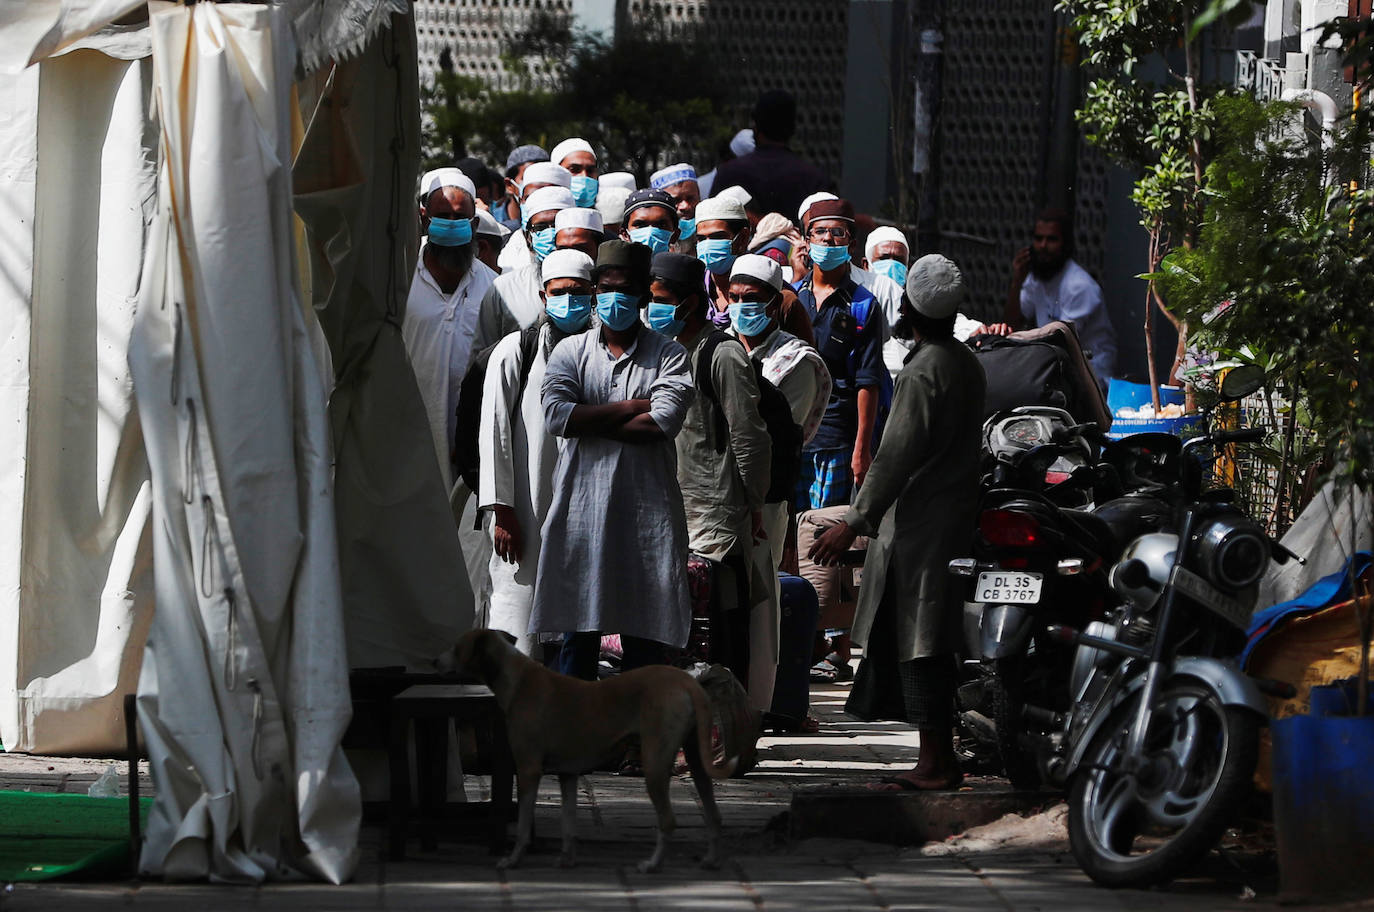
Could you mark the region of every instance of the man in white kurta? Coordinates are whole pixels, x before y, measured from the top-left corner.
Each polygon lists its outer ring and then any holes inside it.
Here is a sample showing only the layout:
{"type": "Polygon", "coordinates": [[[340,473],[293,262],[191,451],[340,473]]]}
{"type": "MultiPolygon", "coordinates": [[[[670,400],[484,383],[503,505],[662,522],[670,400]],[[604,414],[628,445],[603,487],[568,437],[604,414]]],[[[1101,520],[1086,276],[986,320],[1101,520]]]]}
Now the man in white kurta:
{"type": "Polygon", "coordinates": [[[595,679],[600,633],[620,633],[624,649],[624,668],[662,660],[662,646],[684,647],[691,622],[686,573],[688,553],[686,519],[678,483],[674,441],[695,391],[685,352],[678,343],[643,326],[639,315],[649,299],[650,251],[646,246],[615,240],[600,245],[595,275],[597,326],[558,345],[550,357],[541,392],[548,431],[560,438],[553,498],[542,532],[543,540],[529,633],[568,632],[560,665],[565,672],[586,679],[595,679]]]}
{"type": "Polygon", "coordinates": [[[555,249],[556,218],[560,212],[573,207],[573,197],[565,187],[547,186],[534,191],[525,201],[523,209],[524,230],[534,245],[531,259],[519,266],[509,268],[494,280],[487,292],[481,299],[475,334],[474,351],[481,351],[503,339],[508,334],[533,324],[542,314],[540,267],[545,257],[555,249]]]}
{"type": "Polygon", "coordinates": [[[492,352],[485,378],[479,434],[480,458],[478,508],[494,515],[489,530],[494,543],[489,569],[491,587],[488,626],[516,635],[518,648],[528,656],[535,653],[537,638],[527,633],[534,596],[534,584],[541,548],[541,528],[552,500],[554,473],[558,457],[558,438],[546,431],[541,391],[549,356],[560,341],[587,328],[590,313],[592,260],[579,250],[561,250],[549,255],[542,264],[546,318],[538,323],[532,350],[525,343],[525,330],[510,333],[492,352]],[[531,359],[527,371],[523,362],[527,353],[531,359]]]}
{"type": "Polygon", "coordinates": [[[429,419],[435,452],[447,490],[454,484],[451,453],[459,388],[474,353],[473,344],[480,302],[497,276],[475,257],[475,187],[457,168],[444,168],[426,173],[421,182],[421,217],[428,233],[410,289],[402,329],[403,338],[429,419]]]}

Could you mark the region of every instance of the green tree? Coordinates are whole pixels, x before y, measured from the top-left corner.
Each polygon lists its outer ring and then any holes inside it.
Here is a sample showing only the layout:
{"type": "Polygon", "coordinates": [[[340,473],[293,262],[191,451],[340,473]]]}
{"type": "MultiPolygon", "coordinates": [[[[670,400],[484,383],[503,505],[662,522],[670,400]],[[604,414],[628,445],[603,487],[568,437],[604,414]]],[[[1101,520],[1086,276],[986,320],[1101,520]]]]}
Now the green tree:
{"type": "MultiPolygon", "coordinates": [[[[1132,195],[1148,237],[1147,277],[1170,249],[1195,242],[1203,211],[1207,143],[1214,117],[1211,91],[1199,85],[1195,20],[1207,4],[1202,0],[1059,0],[1056,9],[1070,16],[1084,52],[1083,64],[1092,74],[1077,118],[1088,142],[1102,149],[1110,159],[1138,175],[1132,195]],[[1162,64],[1167,77],[1158,85],[1141,80],[1140,71],[1147,59],[1162,64]]],[[[1156,307],[1178,329],[1179,341],[1171,376],[1181,367],[1187,344],[1187,323],[1167,307],[1153,280],[1146,281],[1145,334],[1149,373],[1155,407],[1159,407],[1158,381],[1153,353],[1153,317],[1156,307]]]]}
{"type": "Polygon", "coordinates": [[[531,28],[505,47],[501,63],[516,85],[501,91],[478,79],[443,70],[422,101],[428,125],[425,148],[426,162],[452,161],[470,153],[490,162],[503,161],[512,147],[529,141],[547,145],[568,136],[583,136],[597,149],[603,171],[631,170],[643,185],[649,172],[676,154],[707,161],[729,129],[734,89],[710,44],[696,31],[669,32],[661,18],[651,18],[620,29],[613,43],[569,30],[566,18],[548,14],[536,18],[531,28]]]}

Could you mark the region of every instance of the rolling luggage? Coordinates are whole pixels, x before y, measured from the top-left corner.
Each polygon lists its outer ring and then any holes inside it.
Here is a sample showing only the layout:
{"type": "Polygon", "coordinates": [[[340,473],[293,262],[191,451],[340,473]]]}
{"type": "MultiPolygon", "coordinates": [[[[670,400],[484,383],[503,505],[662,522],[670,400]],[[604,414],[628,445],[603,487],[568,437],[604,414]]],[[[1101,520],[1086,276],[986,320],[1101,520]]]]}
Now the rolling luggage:
{"type": "Polygon", "coordinates": [[[798,724],[805,720],[809,707],[809,675],[819,612],[819,604],[815,588],[805,578],[779,573],[781,592],[780,609],[779,654],[773,699],[770,714],[786,722],[798,724]]]}

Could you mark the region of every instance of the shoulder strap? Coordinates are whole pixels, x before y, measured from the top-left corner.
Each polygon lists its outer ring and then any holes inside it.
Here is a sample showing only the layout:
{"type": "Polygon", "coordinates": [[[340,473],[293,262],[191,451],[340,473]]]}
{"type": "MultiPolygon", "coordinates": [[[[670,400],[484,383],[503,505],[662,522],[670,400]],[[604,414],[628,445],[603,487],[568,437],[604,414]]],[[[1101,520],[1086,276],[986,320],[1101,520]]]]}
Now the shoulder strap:
{"type": "Polygon", "coordinates": [[[875,297],[862,286],[856,283],[855,295],[851,296],[850,310],[855,319],[858,328],[861,332],[866,323],[875,297]]]}
{"type": "Polygon", "coordinates": [[[718,452],[724,451],[728,437],[728,426],[715,389],[711,371],[715,351],[723,343],[738,341],[730,335],[713,327],[698,353],[696,365],[696,381],[700,394],[710,402],[714,409],[714,449],[718,452]]]}
{"type": "Polygon", "coordinates": [[[513,411],[518,410],[537,351],[540,335],[544,322],[542,319],[521,330],[519,345],[521,360],[519,378],[516,394],[513,398],[513,411]]]}

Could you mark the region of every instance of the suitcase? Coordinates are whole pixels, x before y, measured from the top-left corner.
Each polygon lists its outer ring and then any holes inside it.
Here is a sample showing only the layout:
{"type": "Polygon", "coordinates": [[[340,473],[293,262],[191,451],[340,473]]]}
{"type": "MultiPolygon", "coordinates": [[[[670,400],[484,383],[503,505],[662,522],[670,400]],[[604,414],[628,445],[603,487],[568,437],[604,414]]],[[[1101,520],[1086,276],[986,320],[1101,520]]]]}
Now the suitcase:
{"type": "Polygon", "coordinates": [[[774,693],[770,714],[788,722],[799,723],[805,720],[809,707],[809,673],[819,613],[819,604],[816,591],[810,582],[802,577],[779,573],[781,594],[780,605],[779,653],[774,693]]]}

